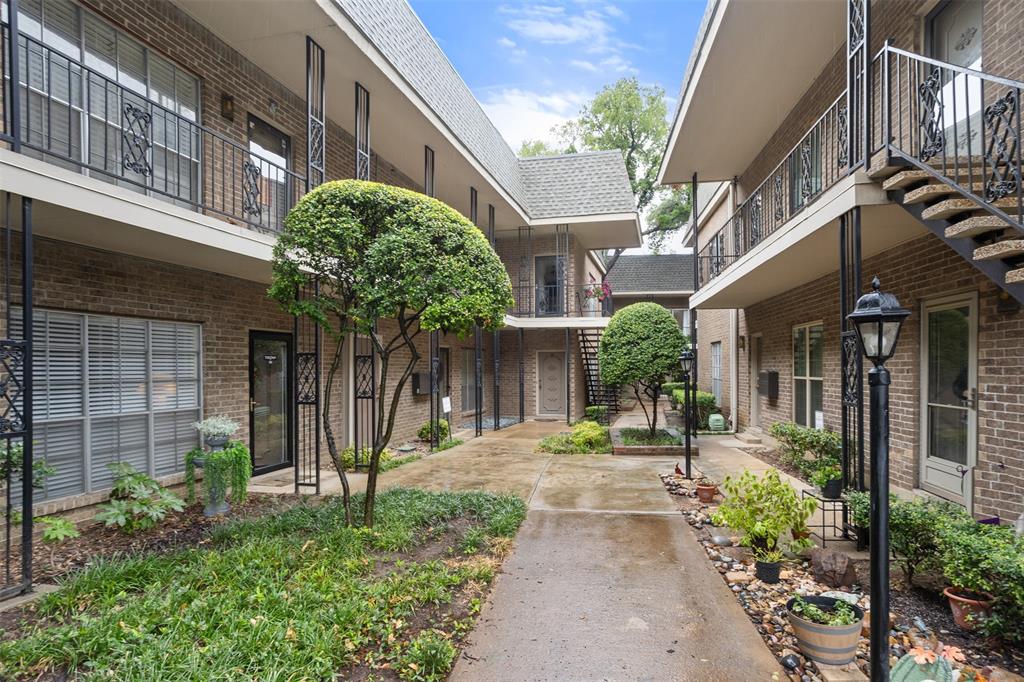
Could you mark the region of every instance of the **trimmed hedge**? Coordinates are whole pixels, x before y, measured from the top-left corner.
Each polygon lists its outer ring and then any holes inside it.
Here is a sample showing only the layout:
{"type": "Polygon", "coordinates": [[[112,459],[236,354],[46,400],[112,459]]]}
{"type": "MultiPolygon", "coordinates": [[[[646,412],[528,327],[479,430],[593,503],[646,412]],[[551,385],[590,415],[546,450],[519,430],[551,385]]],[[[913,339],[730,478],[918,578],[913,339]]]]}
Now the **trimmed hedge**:
{"type": "Polygon", "coordinates": [[[823,467],[840,465],[842,441],[840,433],[803,427],[791,422],[776,422],[770,427],[769,434],[780,443],[782,459],[799,470],[804,478],[810,478],[815,472],[823,467]]]}
{"type": "MultiPolygon", "coordinates": [[[[717,413],[719,410],[714,394],[698,390],[696,393],[696,416],[698,429],[707,430],[709,427],[708,421],[711,414],[717,413]]],[[[673,392],[672,399],[673,408],[681,409],[684,404],[685,398],[685,393],[684,389],[678,389],[673,392]]]]}

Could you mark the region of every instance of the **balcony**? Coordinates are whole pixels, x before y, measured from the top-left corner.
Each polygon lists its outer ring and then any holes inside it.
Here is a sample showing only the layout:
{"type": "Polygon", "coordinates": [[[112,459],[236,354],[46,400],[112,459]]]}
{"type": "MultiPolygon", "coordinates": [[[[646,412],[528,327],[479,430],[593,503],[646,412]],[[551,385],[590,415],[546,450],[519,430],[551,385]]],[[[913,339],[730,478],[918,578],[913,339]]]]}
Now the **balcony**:
{"type": "Polygon", "coordinates": [[[109,183],[262,232],[279,232],[289,208],[307,191],[306,177],[290,170],[284,157],[231,139],[198,123],[196,111],[173,111],[150,98],[143,88],[129,87],[23,33],[18,39],[20,69],[17,99],[11,96],[9,65],[9,25],[2,24],[3,121],[0,142],[20,143],[22,153],[109,183]],[[20,101],[18,122],[11,112],[14,99],[20,101]]]}
{"type": "Polygon", "coordinates": [[[763,181],[736,209],[727,221],[700,250],[697,257],[698,288],[703,287],[720,275],[735,262],[760,244],[780,227],[801,213],[824,193],[851,172],[849,155],[846,94],[844,91],[823,113],[799,142],[763,181]]]}
{"type": "Polygon", "coordinates": [[[541,318],[563,318],[610,317],[613,311],[612,297],[610,293],[601,297],[601,284],[574,285],[557,284],[547,285],[513,285],[515,304],[509,311],[509,315],[518,317],[541,318]]]}

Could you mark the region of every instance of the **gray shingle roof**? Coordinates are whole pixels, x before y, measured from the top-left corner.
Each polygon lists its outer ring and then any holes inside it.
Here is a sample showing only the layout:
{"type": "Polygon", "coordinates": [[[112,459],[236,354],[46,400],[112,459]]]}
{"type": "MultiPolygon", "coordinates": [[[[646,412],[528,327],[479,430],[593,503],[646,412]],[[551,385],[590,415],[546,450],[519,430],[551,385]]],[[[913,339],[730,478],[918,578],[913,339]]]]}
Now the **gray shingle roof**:
{"type": "Polygon", "coordinates": [[[531,218],[599,214],[608,206],[613,212],[633,211],[634,206],[621,154],[615,152],[605,155],[582,154],[578,160],[569,155],[528,161],[519,159],[490,120],[461,77],[406,0],[334,0],[337,5],[402,76],[412,88],[531,218]],[[542,186],[548,177],[565,185],[557,188],[542,186]],[[630,207],[623,208],[623,187],[629,193],[630,207]]]}
{"type": "Polygon", "coordinates": [[[644,254],[640,255],[621,255],[607,273],[607,279],[611,285],[613,293],[648,292],[693,291],[693,258],[692,254],[644,254]]]}
{"type": "Polygon", "coordinates": [[[540,218],[634,212],[636,207],[621,151],[605,151],[519,159],[531,218],[540,218]]]}

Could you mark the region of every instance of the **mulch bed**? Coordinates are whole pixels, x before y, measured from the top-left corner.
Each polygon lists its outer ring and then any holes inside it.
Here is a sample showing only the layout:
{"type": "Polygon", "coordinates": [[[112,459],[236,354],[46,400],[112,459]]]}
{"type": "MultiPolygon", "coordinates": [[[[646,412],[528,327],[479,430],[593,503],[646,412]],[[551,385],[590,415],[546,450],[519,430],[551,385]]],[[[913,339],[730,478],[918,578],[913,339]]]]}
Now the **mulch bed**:
{"type": "MultiPolygon", "coordinates": [[[[770,585],[756,579],[750,550],[735,545],[739,538],[729,537],[732,546],[717,545],[711,538],[730,534],[729,529],[713,527],[711,517],[718,504],[707,505],[698,502],[693,484],[674,474],[662,474],[661,478],[713,563],[792,680],[807,682],[821,679],[813,662],[801,656],[786,615],[785,602],[794,594],[820,594],[834,589],[815,580],[807,560],[792,562],[785,567],[780,584],[770,585]]],[[[901,656],[914,646],[932,648],[936,642],[961,648],[967,660],[961,672],[976,671],[988,678],[994,667],[1017,674],[1024,674],[1024,652],[992,642],[981,636],[958,628],[954,623],[946,600],[933,592],[917,587],[908,589],[896,569],[891,592],[891,610],[895,618],[895,627],[890,636],[893,656],[901,656]]],[[[854,564],[860,584],[846,591],[865,611],[869,610],[869,562],[860,560],[854,564]]],[[[866,675],[868,663],[868,638],[862,637],[856,664],[866,675]]]]}

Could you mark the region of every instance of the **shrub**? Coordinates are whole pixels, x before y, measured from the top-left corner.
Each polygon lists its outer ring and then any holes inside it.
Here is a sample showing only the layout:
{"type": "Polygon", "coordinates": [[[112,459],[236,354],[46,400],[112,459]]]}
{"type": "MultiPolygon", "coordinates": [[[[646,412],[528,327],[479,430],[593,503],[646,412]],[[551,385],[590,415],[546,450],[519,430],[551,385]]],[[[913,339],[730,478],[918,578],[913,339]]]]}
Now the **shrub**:
{"type": "Polygon", "coordinates": [[[455,447],[464,443],[462,439],[457,438],[453,438],[448,440],[442,441],[438,446],[435,451],[439,452],[455,447]]]}
{"type": "Polygon", "coordinates": [[[633,428],[623,428],[620,432],[624,444],[628,446],[667,446],[680,445],[680,438],[667,431],[662,429],[657,430],[653,436],[648,430],[633,428]]]}
{"type": "MultiPolygon", "coordinates": [[[[698,390],[696,393],[696,417],[698,429],[707,430],[709,426],[708,422],[710,415],[719,411],[714,394],[698,390]]],[[[685,403],[685,390],[681,388],[673,391],[673,405],[680,410],[685,403]]]]}
{"type": "Polygon", "coordinates": [[[770,434],[779,442],[781,450],[781,459],[797,469],[804,478],[809,478],[821,467],[831,465],[839,466],[842,443],[841,435],[830,431],[803,427],[791,422],[775,422],[770,429],[770,434]]]}
{"type": "MultiPolygon", "coordinates": [[[[350,472],[355,471],[355,453],[354,446],[349,446],[341,452],[341,462],[346,472],[350,472]]],[[[369,464],[372,453],[372,448],[368,446],[364,446],[361,450],[360,465],[365,467],[369,464]]],[[[384,449],[380,455],[380,464],[382,465],[394,457],[394,453],[389,449],[384,449]]]]}
{"type": "Polygon", "coordinates": [[[401,657],[399,673],[401,679],[411,682],[439,682],[445,680],[455,658],[457,651],[449,639],[441,633],[435,630],[425,630],[418,634],[409,644],[408,648],[401,657]]]}
{"type": "Polygon", "coordinates": [[[592,405],[586,407],[584,412],[586,419],[601,424],[605,424],[607,421],[607,417],[608,407],[605,405],[592,405]]]}
{"type": "Polygon", "coordinates": [[[654,434],[657,429],[657,411],[661,388],[666,376],[673,374],[678,366],[680,353],[689,345],[672,314],[664,307],[655,303],[643,302],[624,307],[614,314],[601,337],[598,356],[602,379],[612,386],[632,385],[634,394],[644,411],[650,432],[654,434]]]}
{"type": "MultiPolygon", "coordinates": [[[[795,489],[787,483],[782,481],[777,470],[771,468],[760,479],[750,471],[744,471],[740,478],[727,477],[722,486],[725,498],[712,519],[716,525],[725,525],[743,534],[741,544],[767,551],[777,549],[781,534],[794,528],[800,530],[806,526],[806,521],[817,508],[816,500],[812,498],[801,499],[795,489]]],[[[793,542],[791,546],[796,549],[806,546],[807,540],[793,542]]]]}
{"type": "Polygon", "coordinates": [[[840,479],[842,475],[841,468],[837,465],[830,462],[821,465],[811,475],[811,482],[816,486],[823,489],[830,481],[840,479]]]}
{"type": "Polygon", "coordinates": [[[844,492],[844,499],[846,500],[854,525],[865,530],[870,527],[870,493],[851,489],[844,492]]]}
{"type": "Polygon", "coordinates": [[[34,518],[35,523],[41,527],[41,537],[44,542],[57,544],[69,539],[75,538],[81,536],[75,523],[67,518],[59,516],[44,516],[34,518]]]}
{"type": "Polygon", "coordinates": [[[95,519],[105,523],[106,527],[116,526],[128,533],[151,528],[164,519],[169,511],[182,511],[185,505],[183,500],[161,486],[152,478],[144,473],[137,472],[131,464],[120,462],[107,464],[115,476],[115,480],[110,502],[99,506],[100,510],[95,519]]]}
{"type": "Polygon", "coordinates": [[[1014,642],[1024,641],[1024,537],[1017,537],[1011,527],[976,523],[972,518],[948,519],[938,526],[937,541],[939,557],[945,577],[953,587],[974,592],[987,592],[997,597],[992,616],[979,624],[983,633],[1014,642]]]}
{"type": "Polygon", "coordinates": [[[574,425],[571,433],[559,433],[542,439],[538,446],[537,451],[555,454],[606,454],[611,452],[611,443],[607,428],[591,421],[581,421],[574,425]]]}
{"type": "MultiPolygon", "coordinates": [[[[439,440],[445,440],[449,438],[450,434],[450,427],[448,421],[445,419],[438,419],[438,436],[439,440]]],[[[421,426],[417,434],[420,441],[431,441],[431,422],[428,420],[421,426]]]]}
{"type": "Polygon", "coordinates": [[[671,401],[673,399],[673,395],[676,390],[681,390],[684,388],[684,384],[681,382],[667,382],[662,385],[661,390],[663,395],[670,398],[671,401]]]}
{"type": "Polygon", "coordinates": [[[203,496],[207,503],[215,505],[222,501],[230,490],[230,499],[238,504],[245,501],[247,494],[247,488],[252,475],[252,458],[249,450],[242,441],[229,441],[222,450],[205,452],[200,448],[195,448],[185,455],[185,468],[186,498],[189,503],[195,501],[195,459],[202,459],[204,472],[203,483],[203,496]]]}
{"type": "Polygon", "coordinates": [[[592,451],[604,445],[609,438],[607,429],[595,422],[589,421],[583,421],[573,426],[570,439],[574,446],[583,451],[592,451]]]}
{"type": "Polygon", "coordinates": [[[969,515],[962,507],[948,502],[920,498],[910,501],[891,496],[889,515],[890,545],[906,577],[908,584],[912,583],[916,570],[935,568],[938,549],[938,533],[941,527],[950,522],[967,520],[974,524],[969,515]]]}

